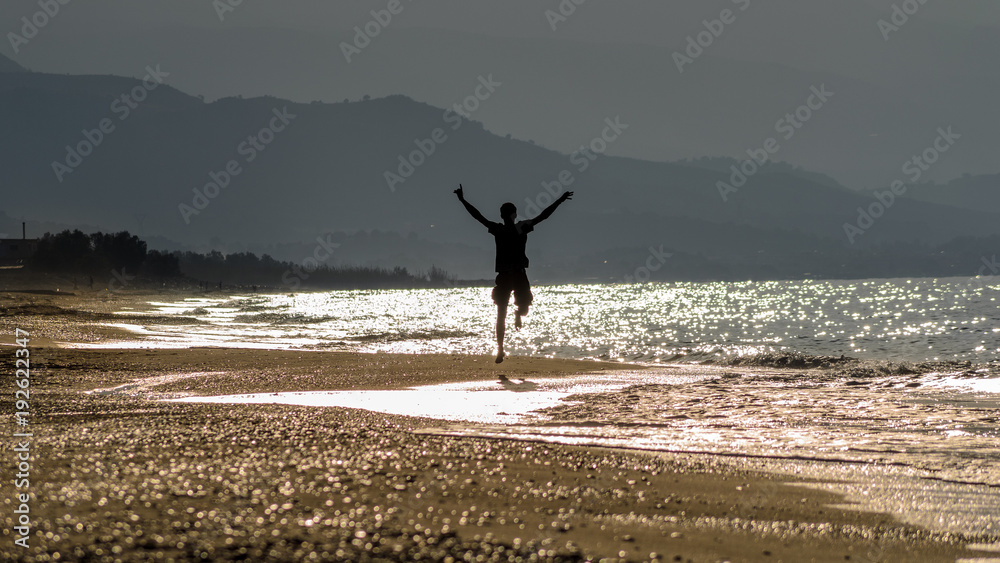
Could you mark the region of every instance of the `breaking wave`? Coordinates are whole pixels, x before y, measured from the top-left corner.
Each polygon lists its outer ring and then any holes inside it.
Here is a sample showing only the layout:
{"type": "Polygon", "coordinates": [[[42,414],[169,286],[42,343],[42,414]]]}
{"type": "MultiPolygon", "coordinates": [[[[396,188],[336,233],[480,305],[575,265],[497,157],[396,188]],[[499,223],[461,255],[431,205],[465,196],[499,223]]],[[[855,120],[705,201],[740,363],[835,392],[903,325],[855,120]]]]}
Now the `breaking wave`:
{"type": "Polygon", "coordinates": [[[345,340],[356,342],[394,342],[412,340],[433,340],[453,338],[457,338],[474,337],[479,335],[470,332],[453,330],[428,330],[430,331],[388,332],[348,337],[345,340]]]}

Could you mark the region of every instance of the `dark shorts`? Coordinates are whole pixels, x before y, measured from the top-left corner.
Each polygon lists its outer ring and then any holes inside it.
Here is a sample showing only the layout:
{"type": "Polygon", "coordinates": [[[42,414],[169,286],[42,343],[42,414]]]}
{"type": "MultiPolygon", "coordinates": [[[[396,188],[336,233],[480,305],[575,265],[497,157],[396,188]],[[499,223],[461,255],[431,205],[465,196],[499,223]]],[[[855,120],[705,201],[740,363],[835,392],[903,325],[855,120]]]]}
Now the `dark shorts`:
{"type": "Polygon", "coordinates": [[[495,281],[496,285],[492,292],[493,301],[498,305],[508,306],[512,291],[519,314],[527,315],[528,309],[532,302],[533,297],[525,270],[510,272],[503,272],[498,274],[495,281]]]}

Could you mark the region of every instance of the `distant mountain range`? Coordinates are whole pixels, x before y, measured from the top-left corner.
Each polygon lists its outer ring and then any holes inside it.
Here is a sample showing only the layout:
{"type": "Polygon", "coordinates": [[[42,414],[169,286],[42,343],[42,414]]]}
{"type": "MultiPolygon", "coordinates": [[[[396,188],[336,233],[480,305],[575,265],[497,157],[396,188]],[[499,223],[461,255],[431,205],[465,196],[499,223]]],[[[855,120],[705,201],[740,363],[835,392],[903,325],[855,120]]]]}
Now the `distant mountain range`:
{"type": "Polygon", "coordinates": [[[966,175],[945,184],[921,184],[911,187],[909,192],[914,199],[973,210],[999,212],[1000,208],[1000,174],[976,176],[966,175]]]}
{"type": "MultiPolygon", "coordinates": [[[[651,272],[654,278],[850,276],[895,275],[900,267],[880,271],[877,245],[898,244],[897,258],[960,238],[1000,235],[1000,202],[996,196],[996,177],[971,177],[933,188],[920,186],[899,197],[860,234],[844,232],[879,199],[844,188],[826,176],[780,164],[764,165],[718,158],[662,163],[592,154],[565,154],[485,130],[482,124],[448,110],[396,96],[343,103],[294,103],[273,97],[227,98],[208,103],[170,87],[169,70],[149,66],[145,80],[110,76],[75,76],[28,72],[0,56],[0,118],[5,125],[0,141],[0,167],[4,196],[0,232],[18,233],[22,215],[33,232],[70,226],[106,230],[128,230],[150,241],[150,248],[269,252],[278,259],[302,260],[318,245],[337,243],[332,262],[407,267],[418,271],[436,265],[464,277],[487,278],[492,269],[492,239],[464,210],[451,192],[462,182],[469,200],[494,219],[502,202],[513,201],[525,216],[533,216],[564,188],[577,194],[530,237],[533,277],[544,280],[623,280],[663,251],[674,256],[651,272]],[[752,172],[740,187],[740,167],[752,172]],[[943,198],[954,189],[966,195],[943,198]]],[[[593,124],[596,138],[627,134],[628,120],[614,115],[593,124]]],[[[974,274],[977,265],[950,264],[955,275],[974,274]]]]}
{"type": "MultiPolygon", "coordinates": [[[[348,62],[342,49],[371,18],[372,6],[290,0],[279,5],[245,5],[221,22],[210,6],[163,7],[144,21],[129,1],[89,6],[19,51],[16,61],[37,71],[76,74],[114,74],[141,78],[147,64],[161,64],[175,87],[213,100],[223,97],[272,95],[297,102],[357,100],[402,94],[437,107],[448,107],[472,94],[480,76],[491,76],[503,85],[472,115],[489,129],[566,153],[599,134],[603,118],[619,116],[632,127],[610,147],[610,154],[664,162],[707,156],[739,157],[774,133],[775,122],[803,105],[813,86],[824,86],[836,94],[782,146],[777,158],[831,176],[853,189],[879,186],[895,179],[904,160],[928,147],[938,127],[951,126],[963,136],[959,145],[930,169],[923,180],[944,181],[964,173],[998,173],[1000,106],[993,100],[1000,86],[994,55],[1000,48],[997,17],[957,17],[973,12],[970,1],[921,7],[897,30],[886,35],[878,23],[893,20],[895,0],[845,0],[805,3],[800,0],[650,2],[635,0],[582,5],[568,22],[553,30],[544,14],[559,1],[509,0],[502,5],[468,8],[455,1],[428,2],[405,12],[348,62]],[[723,8],[735,9],[736,19],[704,48],[689,44],[723,8]],[[696,54],[680,73],[675,57],[696,54]],[[103,26],[101,16],[117,23],[103,26]]],[[[988,2],[979,2],[978,11],[989,14],[988,2]]]]}
{"type": "Polygon", "coordinates": [[[27,72],[25,68],[8,58],[0,55],[0,72],[5,73],[23,72],[27,72]]]}

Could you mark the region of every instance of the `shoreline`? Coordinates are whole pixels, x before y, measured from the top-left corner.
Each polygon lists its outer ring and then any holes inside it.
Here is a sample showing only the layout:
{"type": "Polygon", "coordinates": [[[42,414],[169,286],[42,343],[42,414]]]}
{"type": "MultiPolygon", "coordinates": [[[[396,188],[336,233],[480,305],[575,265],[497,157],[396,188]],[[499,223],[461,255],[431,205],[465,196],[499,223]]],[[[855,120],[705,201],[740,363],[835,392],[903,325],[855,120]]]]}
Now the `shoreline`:
{"type": "MultiPolygon", "coordinates": [[[[302,546],[308,543],[338,559],[378,556],[406,560],[419,554],[438,559],[455,552],[494,553],[503,545],[508,554],[544,551],[554,559],[616,557],[648,561],[652,552],[667,560],[771,560],[864,561],[864,553],[878,553],[877,561],[943,561],[975,554],[962,549],[959,539],[901,524],[888,515],[831,508],[845,501],[839,495],[788,485],[790,477],[735,466],[706,455],[661,454],[617,449],[522,443],[513,440],[447,437],[418,433],[441,421],[334,408],[163,403],[140,397],[102,397],[80,393],[101,380],[92,375],[77,379],[75,386],[58,378],[42,386],[40,399],[43,451],[65,453],[40,462],[37,471],[47,477],[36,494],[41,500],[36,513],[48,519],[59,542],[42,539],[48,551],[99,556],[138,530],[152,540],[116,554],[127,560],[161,556],[192,560],[207,552],[215,559],[268,557],[269,551],[296,559],[307,555],[302,546]],[[242,536],[225,533],[236,522],[247,522],[249,514],[257,518],[242,536]],[[380,542],[358,546],[353,540],[377,535],[380,542]],[[105,539],[91,548],[89,531],[105,539]],[[170,515],[169,527],[157,519],[162,512],[170,515]],[[344,541],[323,544],[331,536],[344,541]],[[372,551],[392,547],[393,554],[372,551]]],[[[79,375],[92,373],[88,364],[72,364],[79,375]]],[[[101,353],[88,358],[101,366],[101,353]]]]}
{"type": "MultiPolygon", "coordinates": [[[[186,373],[212,373],[212,377],[188,377],[149,388],[159,392],[276,392],[292,390],[385,389],[508,376],[555,377],[643,367],[635,365],[513,357],[499,367],[487,356],[374,354],[205,348],[169,349],[77,349],[58,347],[32,335],[33,395],[33,534],[29,551],[13,546],[11,498],[4,498],[4,553],[16,560],[42,560],[58,551],[61,559],[156,560],[232,559],[271,560],[303,559],[313,554],[322,559],[442,560],[472,554],[503,561],[515,556],[557,560],[600,559],[706,561],[949,561],[986,556],[963,545],[983,538],[933,533],[885,514],[844,510],[845,496],[786,483],[811,482],[708,456],[435,435],[424,432],[442,421],[331,407],[164,403],[141,394],[106,396],[85,393],[147,378],[186,373]]],[[[56,324],[27,314],[3,318],[5,345],[13,336],[9,326],[24,323],[45,329],[56,324]]],[[[65,335],[89,332],[91,317],[60,319],[65,335]]],[[[13,357],[13,348],[0,345],[0,352],[13,357]]]]}

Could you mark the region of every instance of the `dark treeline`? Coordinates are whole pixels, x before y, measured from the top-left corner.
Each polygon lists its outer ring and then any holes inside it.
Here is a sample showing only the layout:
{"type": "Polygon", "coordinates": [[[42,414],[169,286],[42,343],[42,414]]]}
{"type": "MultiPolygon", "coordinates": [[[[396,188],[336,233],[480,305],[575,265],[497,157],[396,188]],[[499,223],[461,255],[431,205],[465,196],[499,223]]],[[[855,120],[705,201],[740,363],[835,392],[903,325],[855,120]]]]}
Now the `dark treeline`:
{"type": "Polygon", "coordinates": [[[37,251],[27,262],[28,269],[54,273],[88,275],[97,278],[105,276],[143,276],[151,278],[173,278],[182,276],[176,257],[159,251],[149,251],[145,242],[127,232],[122,232],[115,234],[95,233],[88,235],[78,230],[67,230],[57,234],[46,233],[40,240],[37,251]]]}
{"type": "Polygon", "coordinates": [[[289,262],[279,261],[266,254],[259,257],[253,253],[242,252],[225,255],[218,251],[202,254],[188,251],[172,253],[177,260],[184,275],[197,280],[228,285],[275,287],[287,289],[320,288],[326,289],[369,288],[412,288],[445,287],[455,282],[445,271],[432,266],[428,274],[414,274],[402,267],[388,268],[365,266],[333,266],[324,264],[311,268],[289,262]]]}
{"type": "MultiPolygon", "coordinates": [[[[608,282],[683,281],[724,281],[806,279],[853,279],[899,277],[1000,276],[1000,236],[979,238],[967,237],[936,246],[917,242],[884,244],[861,248],[822,244],[813,250],[784,253],[769,249],[736,257],[712,257],[671,247],[627,248],[598,252],[563,266],[560,281],[590,280],[608,282]],[[595,265],[601,266],[596,278],[595,265]]],[[[312,269],[296,264],[246,252],[227,254],[215,251],[209,253],[148,251],[145,242],[127,232],[112,234],[96,233],[87,235],[77,230],[42,237],[37,252],[26,264],[28,270],[94,278],[95,286],[118,289],[132,285],[159,285],[217,287],[220,282],[227,287],[291,290],[307,289],[432,288],[474,285],[478,282],[458,282],[443,270],[432,266],[428,272],[412,273],[404,268],[320,265],[312,269]]]]}
{"type": "Polygon", "coordinates": [[[257,287],[264,289],[349,288],[407,288],[444,287],[455,284],[454,279],[441,269],[432,266],[427,274],[413,274],[402,268],[321,265],[311,268],[289,262],[279,261],[266,254],[261,256],[246,252],[227,254],[215,251],[206,254],[178,251],[167,253],[148,249],[145,242],[127,232],[113,234],[95,233],[88,235],[78,230],[55,234],[46,233],[40,240],[37,252],[27,263],[27,268],[34,271],[93,277],[99,285],[105,280],[116,280],[116,287],[154,283],[191,283],[214,287],[220,283],[226,286],[257,287]]]}

